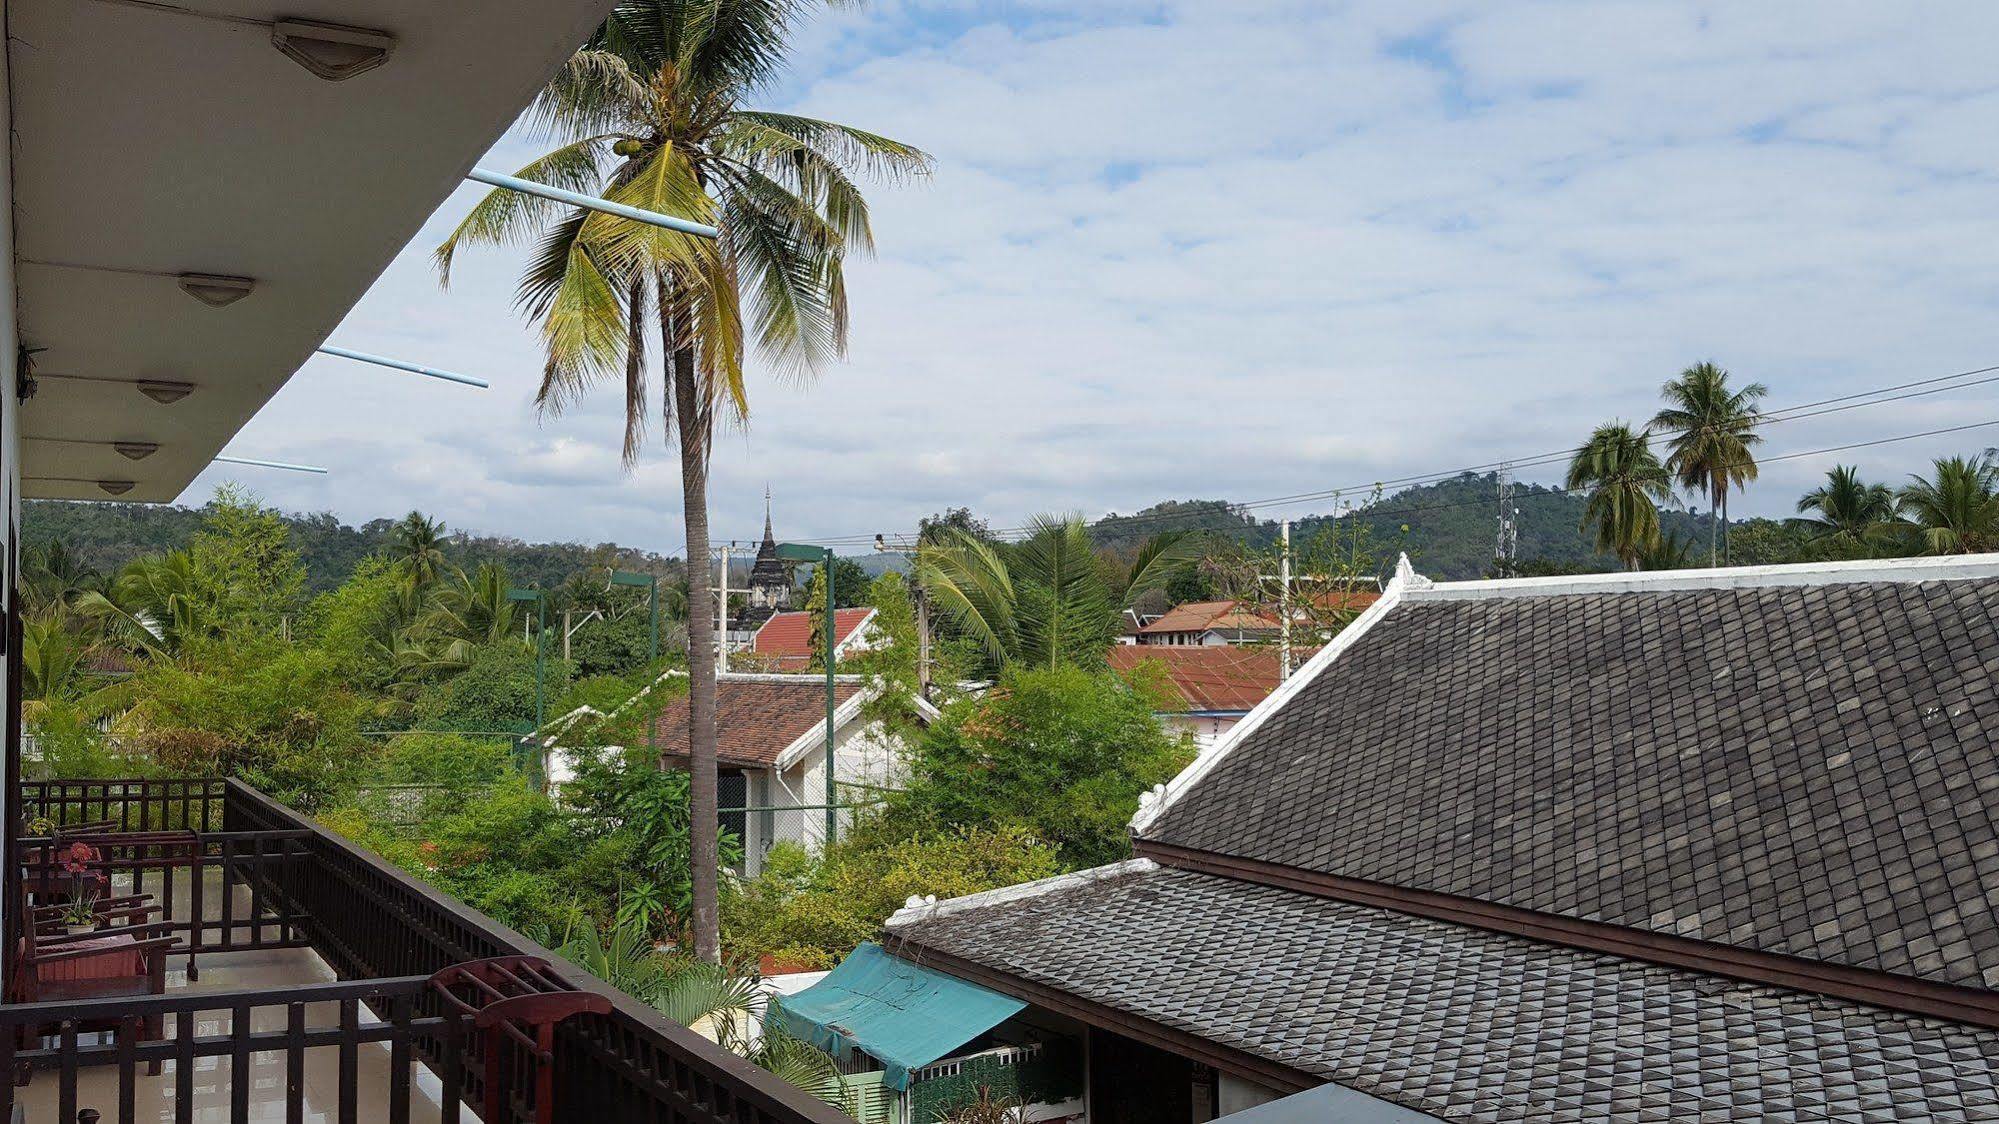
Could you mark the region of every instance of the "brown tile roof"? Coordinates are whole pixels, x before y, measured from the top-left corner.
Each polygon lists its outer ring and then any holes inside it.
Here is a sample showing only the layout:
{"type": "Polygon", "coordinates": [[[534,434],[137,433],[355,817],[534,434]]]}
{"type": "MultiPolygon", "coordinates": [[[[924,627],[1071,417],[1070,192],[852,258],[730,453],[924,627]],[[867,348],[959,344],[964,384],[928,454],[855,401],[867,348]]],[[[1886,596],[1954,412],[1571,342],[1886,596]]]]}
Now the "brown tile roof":
{"type": "MultiPolygon", "coordinates": [[[[759,629],[752,644],[752,651],[766,667],[782,671],[802,670],[809,664],[814,654],[811,649],[811,613],[802,611],[773,614],[759,629]]],[[[847,644],[856,632],[874,612],[871,607],[835,610],[836,646],[847,644]]]]}
{"type": "MultiPolygon", "coordinates": [[[[725,766],[764,768],[773,766],[785,748],[824,723],[825,679],[821,676],[722,676],[717,685],[717,760],[725,766]]],[[[688,700],[684,695],[665,708],[656,720],[655,735],[662,758],[684,759],[688,752],[688,700]]],[[[845,703],[864,689],[862,683],[836,682],[835,703],[845,703]]]]}
{"type": "Polygon", "coordinates": [[[1999,989],[1999,693],[1999,576],[1946,581],[1876,581],[1409,600],[1392,609],[1168,806],[1141,834],[1165,843],[1340,878],[1453,895],[1556,915],[1979,989],[1999,989]]]}
{"type": "MultiPolygon", "coordinates": [[[[1278,685],[1279,651],[1271,646],[1233,646],[1117,645],[1108,652],[1110,668],[1124,675],[1149,664],[1160,667],[1179,695],[1186,711],[1247,711],[1268,696],[1278,685]]],[[[1310,653],[1301,650],[1294,654],[1294,670],[1310,653]]]]}
{"type": "Polygon", "coordinates": [[[1277,631],[1281,626],[1280,622],[1243,607],[1236,600],[1187,602],[1174,607],[1139,631],[1146,635],[1213,630],[1277,631]]]}

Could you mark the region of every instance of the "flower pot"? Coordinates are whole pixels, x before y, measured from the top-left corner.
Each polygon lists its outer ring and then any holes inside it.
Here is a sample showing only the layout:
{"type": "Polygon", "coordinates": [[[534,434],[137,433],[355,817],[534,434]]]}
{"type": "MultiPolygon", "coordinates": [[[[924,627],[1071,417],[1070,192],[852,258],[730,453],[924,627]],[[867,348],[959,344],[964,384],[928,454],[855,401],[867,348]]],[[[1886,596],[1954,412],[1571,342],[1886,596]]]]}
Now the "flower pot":
{"type": "Polygon", "coordinates": [[[96,931],[96,925],[94,921],[81,923],[70,922],[65,925],[67,932],[72,935],[82,935],[96,931]]]}

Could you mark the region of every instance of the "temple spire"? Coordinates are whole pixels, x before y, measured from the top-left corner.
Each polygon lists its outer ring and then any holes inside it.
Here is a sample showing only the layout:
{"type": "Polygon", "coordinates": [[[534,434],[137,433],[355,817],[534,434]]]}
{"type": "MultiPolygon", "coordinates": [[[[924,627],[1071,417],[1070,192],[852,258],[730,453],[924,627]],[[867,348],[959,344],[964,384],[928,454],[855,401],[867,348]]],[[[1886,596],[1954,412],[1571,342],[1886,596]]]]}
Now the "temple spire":
{"type": "Polygon", "coordinates": [[[764,538],[764,543],[774,543],[771,514],[771,490],[767,483],[765,496],[766,504],[766,520],[764,538]]]}

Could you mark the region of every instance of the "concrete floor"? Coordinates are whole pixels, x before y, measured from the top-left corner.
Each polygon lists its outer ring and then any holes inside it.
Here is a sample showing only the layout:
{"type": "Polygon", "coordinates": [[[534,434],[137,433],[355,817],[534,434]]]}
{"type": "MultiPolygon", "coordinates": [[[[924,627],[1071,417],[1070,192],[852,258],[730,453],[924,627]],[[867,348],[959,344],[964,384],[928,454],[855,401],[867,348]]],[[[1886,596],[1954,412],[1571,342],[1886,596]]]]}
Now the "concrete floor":
{"type": "MultiPolygon", "coordinates": [[[[327,964],[307,948],[210,954],[198,957],[199,983],[188,983],[185,955],[170,960],[166,983],[169,994],[273,990],[297,984],[332,982],[337,978],[327,964]]],[[[330,1124],[338,1119],[338,1050],[330,1046],[306,1050],[304,1114],[306,1124],[330,1124]]],[[[197,1058],[194,1084],[196,1124],[229,1124],[231,1096],[230,1058],[197,1058]]],[[[359,1121],[386,1121],[391,1061],[387,1043],[371,1043],[358,1050],[359,1121]]],[[[286,1065],[282,1051],[251,1055],[251,1121],[284,1121],[286,1065]]],[[[170,1124],[174,1119],[175,1062],[167,1061],[158,1076],[146,1076],[142,1067],[137,1084],[136,1122],[170,1124]]],[[[107,1122],[117,1119],[118,1074],[115,1066],[95,1066],[79,1072],[78,1108],[96,1108],[107,1122]]],[[[16,1103],[25,1109],[25,1124],[71,1124],[58,1119],[57,1073],[37,1070],[29,1086],[16,1090],[16,1103]]],[[[429,1124],[440,1120],[441,1083],[424,1065],[412,1063],[412,1123],[429,1124]]],[[[229,1011],[202,1011],[197,1017],[198,1035],[228,1034],[232,1025],[229,1011]]],[[[284,1031],[286,1014],[280,1006],[255,1011],[256,1030],[284,1031]]],[[[337,1025],[337,1003],[317,1003],[308,1007],[308,1026],[337,1025]]],[[[469,1124],[478,1119],[468,1108],[460,1117],[469,1124]]],[[[247,914],[247,894],[239,890],[243,904],[237,916],[247,914]]],[[[205,888],[215,902],[220,882],[205,888]]],[[[164,1033],[173,1036],[173,1019],[169,1019],[164,1033]]],[[[363,1006],[363,1022],[372,1019],[363,1006]]]]}

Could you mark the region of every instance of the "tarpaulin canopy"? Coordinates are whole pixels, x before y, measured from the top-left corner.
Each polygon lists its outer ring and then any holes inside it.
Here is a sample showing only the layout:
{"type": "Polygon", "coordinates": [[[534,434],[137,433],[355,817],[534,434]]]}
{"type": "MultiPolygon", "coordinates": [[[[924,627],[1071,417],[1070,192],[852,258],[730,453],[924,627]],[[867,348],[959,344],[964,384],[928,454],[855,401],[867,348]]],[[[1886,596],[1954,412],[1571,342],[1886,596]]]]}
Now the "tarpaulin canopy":
{"type": "Polygon", "coordinates": [[[770,1011],[786,1031],[836,1055],[853,1046],[883,1062],[886,1083],[897,1090],[907,1090],[911,1071],[934,1062],[1025,1008],[1025,1003],[977,985],[896,958],[874,943],[864,943],[822,980],[795,995],[772,998],[770,1011]]]}

